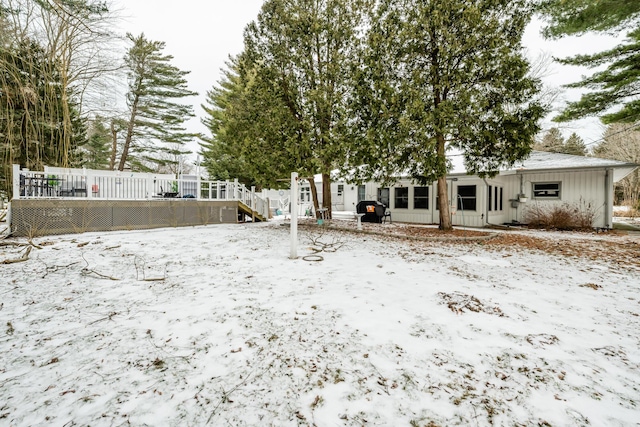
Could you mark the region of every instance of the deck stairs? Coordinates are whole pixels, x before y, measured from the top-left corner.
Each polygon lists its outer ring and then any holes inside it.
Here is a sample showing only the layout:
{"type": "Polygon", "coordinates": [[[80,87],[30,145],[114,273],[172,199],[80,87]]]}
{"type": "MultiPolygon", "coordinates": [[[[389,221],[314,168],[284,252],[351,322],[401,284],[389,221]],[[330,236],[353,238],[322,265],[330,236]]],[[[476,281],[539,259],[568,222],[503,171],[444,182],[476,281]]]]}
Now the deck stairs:
{"type": "Polygon", "coordinates": [[[259,212],[254,210],[249,206],[242,202],[238,201],[238,211],[246,215],[248,215],[252,217],[254,222],[264,222],[268,220],[260,213],[259,212]]]}

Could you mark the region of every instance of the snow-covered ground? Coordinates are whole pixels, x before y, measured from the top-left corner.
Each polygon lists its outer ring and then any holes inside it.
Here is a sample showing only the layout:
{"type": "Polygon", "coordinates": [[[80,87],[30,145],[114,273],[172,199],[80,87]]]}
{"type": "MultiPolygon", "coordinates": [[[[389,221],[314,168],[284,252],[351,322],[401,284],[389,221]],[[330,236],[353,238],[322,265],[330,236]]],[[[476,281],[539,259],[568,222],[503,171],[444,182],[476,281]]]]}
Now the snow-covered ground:
{"type": "MultiPolygon", "coordinates": [[[[407,241],[356,233],[323,232],[321,227],[301,228],[298,260],[289,259],[289,229],[278,222],[87,234],[36,239],[27,261],[0,266],[0,425],[13,426],[204,426],[431,426],[569,426],[638,426],[640,411],[640,268],[601,258],[555,255],[533,249],[501,247],[482,244],[407,241]]],[[[1,246],[0,261],[18,259],[28,247],[1,246]]],[[[638,248],[638,236],[610,236],[638,248]]]]}

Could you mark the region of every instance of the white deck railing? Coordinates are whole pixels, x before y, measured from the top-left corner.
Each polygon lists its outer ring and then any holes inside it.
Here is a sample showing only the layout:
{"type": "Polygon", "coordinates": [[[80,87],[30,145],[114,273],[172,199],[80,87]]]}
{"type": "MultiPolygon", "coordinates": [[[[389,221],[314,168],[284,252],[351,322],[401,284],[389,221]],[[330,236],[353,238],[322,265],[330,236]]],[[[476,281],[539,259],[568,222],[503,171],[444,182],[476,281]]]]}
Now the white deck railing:
{"type": "Polygon", "coordinates": [[[44,172],[21,170],[19,165],[13,165],[13,199],[60,199],[133,200],[162,199],[234,200],[241,202],[268,218],[268,202],[257,195],[254,188],[248,188],[237,181],[207,181],[195,176],[176,178],[169,175],[110,171],[102,171],[83,169],[64,170],[57,168],[45,168],[44,172]]]}

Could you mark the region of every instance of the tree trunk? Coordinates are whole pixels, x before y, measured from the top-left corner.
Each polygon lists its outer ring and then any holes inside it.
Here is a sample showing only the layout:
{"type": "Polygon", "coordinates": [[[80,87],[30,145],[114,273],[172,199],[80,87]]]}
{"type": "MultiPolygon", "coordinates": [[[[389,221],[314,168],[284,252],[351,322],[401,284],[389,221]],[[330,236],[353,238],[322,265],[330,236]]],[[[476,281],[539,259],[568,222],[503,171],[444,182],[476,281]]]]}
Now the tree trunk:
{"type": "MultiPolygon", "coordinates": [[[[439,227],[441,230],[448,231],[452,230],[452,224],[450,212],[447,187],[446,172],[443,176],[439,177],[437,186],[438,190],[439,204],[439,227]]],[[[444,135],[440,133],[436,133],[438,162],[446,163],[445,146],[445,140],[444,135]]]]}
{"type": "Polygon", "coordinates": [[[130,118],[127,128],[127,133],[123,149],[118,168],[119,171],[123,171],[128,156],[128,152],[132,141],[134,124],[136,118],[137,112],[137,106],[139,98],[139,95],[136,94],[132,106],[130,118]]]}
{"type": "Polygon", "coordinates": [[[110,157],[109,169],[113,171],[115,167],[116,158],[117,154],[117,133],[114,121],[112,119],[110,127],[112,138],[111,156],[110,157]]]}
{"type": "Polygon", "coordinates": [[[452,230],[452,225],[449,205],[446,176],[438,177],[437,186],[439,202],[439,229],[446,231],[452,230]]]}
{"type": "Polygon", "coordinates": [[[332,219],[332,206],[331,183],[331,179],[329,174],[322,173],[323,198],[323,206],[326,210],[326,215],[325,219],[332,219]]]}
{"type": "Polygon", "coordinates": [[[311,195],[312,201],[314,205],[314,209],[316,218],[317,219],[319,215],[319,205],[317,189],[313,176],[312,178],[308,179],[310,185],[311,195]]]}

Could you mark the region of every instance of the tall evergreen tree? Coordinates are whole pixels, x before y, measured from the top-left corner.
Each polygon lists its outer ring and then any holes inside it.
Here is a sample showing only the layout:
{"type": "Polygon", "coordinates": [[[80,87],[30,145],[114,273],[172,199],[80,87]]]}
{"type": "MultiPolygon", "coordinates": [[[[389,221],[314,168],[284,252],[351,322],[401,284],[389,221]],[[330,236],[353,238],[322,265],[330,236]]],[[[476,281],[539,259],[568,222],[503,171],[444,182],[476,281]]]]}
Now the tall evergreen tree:
{"type": "Polygon", "coordinates": [[[288,177],[292,171],[298,171],[302,177],[313,176],[315,169],[314,157],[305,139],[306,133],[301,128],[303,124],[293,113],[287,102],[281,95],[281,86],[271,68],[257,65],[243,53],[229,62],[223,78],[217,87],[207,93],[207,105],[202,105],[207,115],[203,122],[209,128],[212,137],[203,139],[202,143],[204,162],[211,176],[223,179],[238,178],[247,184],[276,188],[287,184],[280,179],[288,177]]]}
{"type": "Polygon", "coordinates": [[[544,33],[548,37],[556,38],[568,35],[579,35],[589,32],[612,33],[626,32],[627,39],[615,48],[591,55],[580,55],[560,60],[565,64],[594,68],[608,65],[605,69],[594,73],[577,82],[566,86],[570,88],[586,88],[591,90],[582,96],[580,100],[568,104],[565,109],[555,120],[560,121],[568,121],[588,116],[599,115],[604,123],[634,123],[640,120],[640,66],[640,1],[634,0],[542,0],[541,12],[548,18],[548,26],[544,33]],[[616,107],[617,111],[610,111],[616,107]]]}
{"type": "Polygon", "coordinates": [[[354,166],[366,165],[355,170],[362,180],[373,177],[381,180],[407,173],[421,183],[438,182],[440,228],[451,229],[451,222],[445,178],[449,167],[446,155],[451,148],[462,153],[468,172],[483,175],[492,175],[504,164],[511,164],[529,154],[544,109],[533,99],[539,91],[540,82],[527,76],[529,66],[523,54],[521,37],[531,15],[525,0],[380,0],[366,44],[363,63],[358,69],[356,96],[353,109],[358,116],[355,126],[360,139],[349,153],[349,163],[354,166]]]}
{"type": "MultiPolygon", "coordinates": [[[[248,185],[268,186],[274,188],[282,184],[277,181],[278,176],[287,176],[286,162],[276,161],[265,163],[271,167],[267,171],[258,166],[264,163],[256,161],[259,157],[273,157],[278,151],[279,140],[272,140],[273,146],[260,153],[256,145],[271,137],[282,138],[282,133],[268,134],[261,134],[260,129],[266,129],[268,126],[255,126],[260,122],[258,118],[265,111],[257,101],[247,102],[255,80],[250,78],[242,68],[243,54],[230,60],[223,71],[223,77],[213,89],[207,92],[206,103],[202,107],[206,114],[202,122],[210,131],[211,136],[202,138],[201,147],[202,147],[203,165],[207,170],[211,178],[225,180],[237,178],[241,182],[248,185]]],[[[290,170],[298,169],[289,164],[290,170]]]]}
{"type": "MultiPolygon", "coordinates": [[[[162,54],[166,43],[147,40],[143,34],[136,37],[128,33],[128,38],[133,43],[125,58],[125,62],[128,72],[129,87],[127,95],[127,103],[129,107],[129,115],[125,137],[118,165],[118,170],[123,170],[127,163],[138,169],[146,169],[148,163],[162,164],[168,162],[156,154],[160,152],[176,155],[176,146],[183,147],[186,143],[195,139],[198,135],[185,131],[184,122],[194,116],[193,106],[175,102],[183,98],[197,95],[197,93],[188,90],[185,76],[190,72],[181,70],[171,64],[173,56],[162,54]]],[[[187,149],[179,149],[177,154],[189,154],[187,149]]]]}
{"type": "MultiPolygon", "coordinates": [[[[364,14],[370,1],[365,0],[266,0],[256,21],[250,24],[245,31],[245,42],[246,58],[253,65],[246,68],[256,74],[252,79],[247,79],[256,101],[262,102],[269,114],[260,114],[261,121],[256,124],[279,132],[266,140],[280,137],[281,141],[270,149],[285,153],[292,159],[288,163],[304,165],[300,171],[308,175],[323,174],[323,206],[331,212],[330,172],[340,164],[345,155],[347,128],[347,96],[350,90],[350,73],[356,57],[355,43],[364,24],[364,14]]],[[[318,206],[314,182],[310,179],[314,202],[318,206]]]]}

